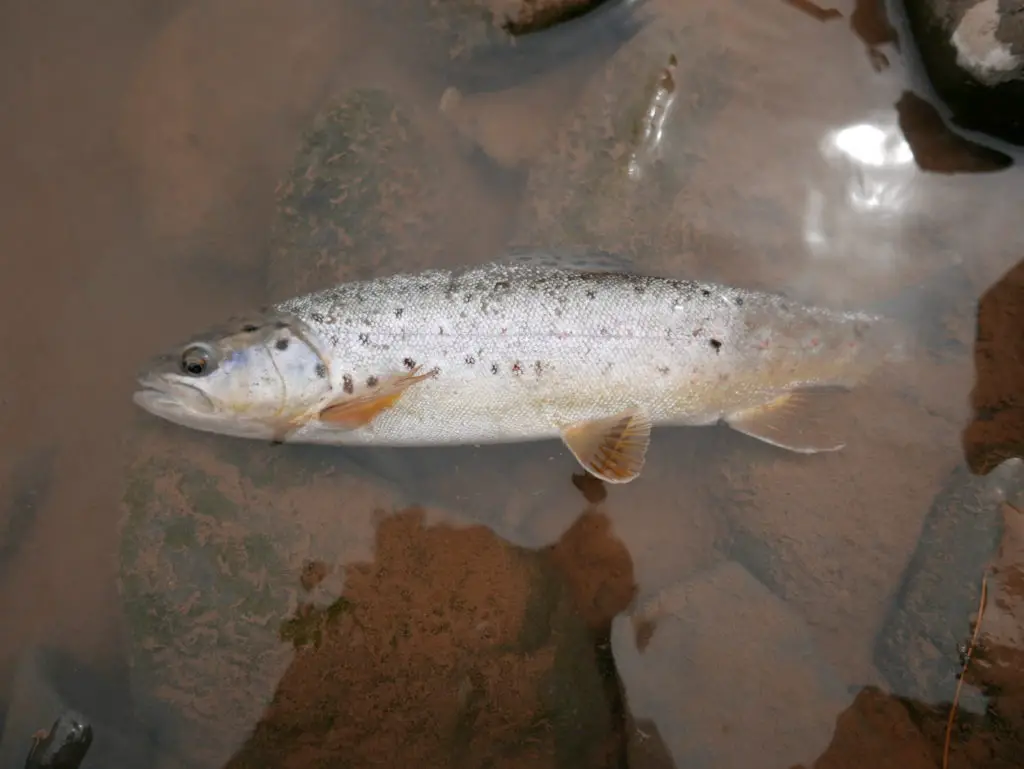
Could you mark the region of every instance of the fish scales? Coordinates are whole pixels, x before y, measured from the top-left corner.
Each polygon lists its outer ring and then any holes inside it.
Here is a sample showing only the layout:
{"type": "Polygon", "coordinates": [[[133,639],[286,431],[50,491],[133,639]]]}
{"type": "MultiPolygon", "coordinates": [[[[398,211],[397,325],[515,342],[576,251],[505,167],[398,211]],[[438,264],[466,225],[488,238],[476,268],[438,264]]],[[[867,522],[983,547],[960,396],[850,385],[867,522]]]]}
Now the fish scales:
{"type": "Polygon", "coordinates": [[[722,421],[739,431],[773,445],[800,453],[836,450],[844,446],[824,429],[834,405],[810,388],[854,386],[885,361],[903,358],[902,338],[892,321],[873,315],[805,306],[779,296],[714,284],[614,272],[597,266],[586,270],[539,263],[553,254],[452,271],[438,270],[351,283],[293,299],[199,335],[182,347],[152,360],[140,377],[135,402],[158,416],[194,429],[277,442],[406,446],[511,442],[560,437],[583,467],[608,482],[625,483],[637,477],[643,467],[652,425],[706,425],[722,421]]]}
{"type": "Polygon", "coordinates": [[[383,374],[419,366],[436,374],[408,390],[397,404],[366,426],[341,433],[312,424],[300,429],[291,439],[326,443],[406,445],[508,442],[558,436],[565,426],[592,420],[636,406],[656,424],[707,425],[732,411],[755,406],[797,386],[851,384],[880,357],[868,332],[879,319],[862,313],[841,313],[798,305],[778,296],[710,284],[633,275],[496,264],[473,269],[392,276],[337,287],[281,303],[276,309],[297,316],[323,344],[337,390],[348,376],[355,395],[370,388],[383,374]]]}

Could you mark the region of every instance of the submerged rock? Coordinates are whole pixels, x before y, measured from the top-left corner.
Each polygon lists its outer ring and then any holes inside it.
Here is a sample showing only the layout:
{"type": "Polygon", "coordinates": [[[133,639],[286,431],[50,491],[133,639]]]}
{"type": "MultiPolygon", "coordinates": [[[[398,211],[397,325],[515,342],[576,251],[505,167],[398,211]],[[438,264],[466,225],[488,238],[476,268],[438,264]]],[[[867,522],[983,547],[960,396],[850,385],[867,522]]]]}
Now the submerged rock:
{"type": "MultiPolygon", "coordinates": [[[[894,603],[879,635],[874,660],[897,695],[933,704],[953,701],[963,663],[962,653],[972,634],[971,618],[977,613],[982,580],[1003,536],[1003,503],[1019,505],[1024,501],[1024,462],[1013,458],[985,476],[974,475],[965,466],[957,467],[937,496],[925,521],[919,543],[908,565],[894,603]]],[[[977,691],[968,688],[961,695],[961,707],[984,711],[977,691]]]]}
{"type": "Polygon", "coordinates": [[[332,577],[319,585],[313,599],[323,606],[337,599],[342,587],[342,564],[371,554],[375,510],[393,510],[395,497],[375,485],[338,471],[339,461],[317,463],[315,454],[273,451],[274,447],[254,441],[238,441],[157,425],[135,436],[122,504],[118,583],[127,628],[132,690],[144,719],[155,729],[161,747],[190,766],[219,767],[247,737],[292,659],[291,645],[282,638],[282,629],[306,595],[300,579],[311,562],[326,564],[332,577]]]}
{"type": "Polygon", "coordinates": [[[277,687],[273,701],[244,747],[228,762],[226,769],[286,765],[317,766],[341,760],[353,766],[449,767],[454,765],[524,767],[594,766],[614,743],[613,721],[587,624],[546,556],[507,545],[483,527],[425,526],[422,513],[411,509],[381,522],[374,561],[350,565],[344,593],[326,609],[302,608],[282,629],[297,651],[277,687]]]}
{"type": "Polygon", "coordinates": [[[341,282],[394,272],[457,263],[458,257],[449,247],[446,227],[454,224],[447,201],[454,192],[454,149],[429,131],[417,112],[383,89],[358,89],[329,98],[302,136],[293,164],[277,188],[277,214],[273,224],[268,278],[270,294],[278,299],[315,291],[341,282]]]}
{"type": "Polygon", "coordinates": [[[800,616],[736,562],[726,562],[662,592],[638,608],[632,622],[622,616],[614,623],[612,639],[615,656],[634,716],[652,719],[678,766],[694,768],[810,765],[830,743],[836,718],[853,700],[837,673],[819,653],[807,625],[800,616]],[[653,624],[653,630],[636,635],[636,625],[653,624]]]}

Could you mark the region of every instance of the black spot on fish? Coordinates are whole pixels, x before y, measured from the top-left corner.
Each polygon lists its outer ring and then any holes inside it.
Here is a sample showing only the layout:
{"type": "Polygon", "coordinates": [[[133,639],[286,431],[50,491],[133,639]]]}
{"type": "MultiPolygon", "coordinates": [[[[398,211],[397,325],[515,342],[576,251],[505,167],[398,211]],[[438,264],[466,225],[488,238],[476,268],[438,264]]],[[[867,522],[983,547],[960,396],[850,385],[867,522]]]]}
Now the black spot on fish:
{"type": "Polygon", "coordinates": [[[467,317],[467,313],[465,311],[461,311],[463,312],[460,312],[460,318],[464,319],[467,317]]]}
{"type": "Polygon", "coordinates": [[[280,330],[286,329],[289,327],[287,322],[283,321],[277,321],[275,324],[276,328],[280,330]]]}
{"type": "Polygon", "coordinates": [[[370,338],[367,333],[360,333],[358,337],[360,344],[364,345],[364,346],[369,344],[370,338]]]}
{"type": "Polygon", "coordinates": [[[660,374],[665,375],[669,374],[670,370],[668,366],[660,366],[656,369],[660,374]]]}
{"type": "Polygon", "coordinates": [[[603,336],[607,336],[609,335],[609,331],[606,327],[602,327],[600,330],[600,334],[603,336]]]}
{"type": "Polygon", "coordinates": [[[510,283],[507,281],[499,281],[494,284],[494,290],[506,290],[510,288],[510,283]]]}
{"type": "Polygon", "coordinates": [[[354,390],[354,384],[351,375],[345,374],[343,377],[343,391],[347,394],[352,394],[354,390]]]}
{"type": "Polygon", "coordinates": [[[588,289],[586,293],[587,298],[592,300],[596,298],[596,292],[592,290],[588,289]]]}
{"type": "Polygon", "coordinates": [[[242,327],[242,331],[246,333],[253,333],[259,330],[259,327],[253,324],[247,324],[242,327]]]}
{"type": "Polygon", "coordinates": [[[477,362],[476,361],[475,357],[471,355],[465,357],[465,363],[468,365],[473,365],[477,362]]]}
{"type": "Polygon", "coordinates": [[[517,361],[512,365],[512,370],[513,374],[518,375],[522,375],[522,368],[521,363],[517,361]]]}
{"type": "Polygon", "coordinates": [[[367,378],[366,383],[367,387],[375,387],[378,383],[378,378],[372,375],[367,378]]]}
{"type": "Polygon", "coordinates": [[[542,361],[538,360],[534,364],[535,371],[538,376],[542,374],[543,370],[543,366],[542,361]]]}
{"type": "Polygon", "coordinates": [[[276,349],[280,351],[284,351],[288,349],[289,343],[289,339],[285,338],[281,338],[276,341],[275,344],[276,349]]]}
{"type": "Polygon", "coordinates": [[[404,308],[398,307],[400,308],[396,308],[394,313],[396,318],[401,318],[404,312],[404,308]]]}
{"type": "Polygon", "coordinates": [[[556,307],[554,311],[555,316],[558,317],[562,317],[563,313],[562,309],[560,307],[556,307]]]}
{"type": "Polygon", "coordinates": [[[739,296],[735,297],[735,302],[737,306],[743,306],[744,302],[743,298],[739,296]]]}
{"type": "Polygon", "coordinates": [[[710,341],[711,346],[716,352],[720,352],[722,346],[722,342],[720,340],[712,338],[710,341]]]}
{"type": "Polygon", "coordinates": [[[646,290],[646,286],[640,283],[634,284],[634,291],[639,295],[644,294],[646,290]]]}
{"type": "Polygon", "coordinates": [[[711,292],[709,289],[705,288],[701,290],[702,295],[705,297],[709,297],[711,296],[711,292]]]}
{"type": "Polygon", "coordinates": [[[403,365],[410,370],[416,368],[416,363],[411,357],[406,357],[403,361],[403,365]]]}
{"type": "Polygon", "coordinates": [[[445,333],[444,329],[443,327],[439,327],[439,335],[443,336],[445,333]]]}
{"type": "Polygon", "coordinates": [[[315,368],[315,373],[317,377],[322,379],[327,377],[327,367],[322,363],[318,363],[315,368]]]}
{"type": "Polygon", "coordinates": [[[316,323],[324,323],[324,317],[321,313],[317,312],[312,312],[310,318],[316,323]]]}
{"type": "Polygon", "coordinates": [[[491,368],[490,366],[491,373],[496,376],[499,372],[499,367],[497,363],[492,363],[491,368]]]}

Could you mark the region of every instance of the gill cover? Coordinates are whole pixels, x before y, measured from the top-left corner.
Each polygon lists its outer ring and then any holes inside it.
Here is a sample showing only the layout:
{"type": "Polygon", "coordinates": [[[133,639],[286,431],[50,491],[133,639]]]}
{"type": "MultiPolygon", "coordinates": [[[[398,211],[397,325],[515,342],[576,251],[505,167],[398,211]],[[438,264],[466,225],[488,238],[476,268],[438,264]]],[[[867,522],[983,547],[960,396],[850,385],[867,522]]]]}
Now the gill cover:
{"type": "Polygon", "coordinates": [[[317,338],[294,316],[278,313],[267,313],[215,328],[151,362],[139,379],[142,388],[134,396],[134,402],[155,415],[190,428],[243,437],[279,440],[305,421],[331,393],[329,361],[321,352],[317,338]]]}

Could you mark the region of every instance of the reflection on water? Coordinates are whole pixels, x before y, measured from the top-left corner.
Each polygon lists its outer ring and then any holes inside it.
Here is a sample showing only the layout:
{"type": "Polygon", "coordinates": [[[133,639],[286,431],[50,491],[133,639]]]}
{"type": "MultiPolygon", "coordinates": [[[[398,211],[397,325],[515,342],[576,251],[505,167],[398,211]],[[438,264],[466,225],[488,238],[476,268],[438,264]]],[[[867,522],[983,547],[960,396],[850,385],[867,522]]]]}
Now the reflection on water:
{"type": "Polygon", "coordinates": [[[930,95],[917,93],[882,3],[605,2],[594,12],[513,40],[501,26],[529,4],[402,2],[403,12],[382,15],[376,3],[159,3],[159,7],[8,4],[0,14],[0,99],[10,107],[0,131],[0,252],[6,256],[0,333],[9,365],[0,368],[0,615],[0,764],[22,764],[33,734],[69,707],[84,712],[96,730],[87,766],[362,766],[400,762],[424,765],[933,767],[942,760],[950,722],[950,766],[1012,767],[1024,736],[1021,667],[1024,621],[1020,379],[1024,238],[1014,206],[1023,182],[1013,153],[949,131],[930,95]],[[914,355],[848,397],[840,419],[848,447],[833,456],[795,457],[716,428],[656,431],[644,477],[624,488],[593,483],[555,441],[513,446],[351,450],[279,446],[194,434],[137,414],[129,399],[138,362],[169,342],[225,316],[342,279],[486,260],[510,244],[594,246],[630,255],[643,270],[772,290],[817,303],[891,310],[916,336],[914,355]]]}

